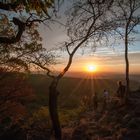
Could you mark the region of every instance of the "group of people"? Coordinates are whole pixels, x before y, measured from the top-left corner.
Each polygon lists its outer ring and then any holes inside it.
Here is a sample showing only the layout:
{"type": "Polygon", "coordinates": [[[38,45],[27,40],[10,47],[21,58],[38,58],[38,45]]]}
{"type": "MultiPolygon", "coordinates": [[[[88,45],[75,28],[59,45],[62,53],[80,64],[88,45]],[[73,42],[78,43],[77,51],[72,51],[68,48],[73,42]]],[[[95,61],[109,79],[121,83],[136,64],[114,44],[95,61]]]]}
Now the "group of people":
{"type": "MultiPolygon", "coordinates": [[[[122,101],[124,99],[125,93],[125,85],[122,84],[122,81],[120,81],[118,82],[117,97],[119,97],[122,101]]],[[[107,103],[108,103],[110,99],[110,95],[108,90],[104,89],[103,94],[103,105],[105,109],[107,105],[107,103]]],[[[98,105],[98,99],[96,91],[93,97],[93,104],[95,111],[97,109],[98,105]]]]}

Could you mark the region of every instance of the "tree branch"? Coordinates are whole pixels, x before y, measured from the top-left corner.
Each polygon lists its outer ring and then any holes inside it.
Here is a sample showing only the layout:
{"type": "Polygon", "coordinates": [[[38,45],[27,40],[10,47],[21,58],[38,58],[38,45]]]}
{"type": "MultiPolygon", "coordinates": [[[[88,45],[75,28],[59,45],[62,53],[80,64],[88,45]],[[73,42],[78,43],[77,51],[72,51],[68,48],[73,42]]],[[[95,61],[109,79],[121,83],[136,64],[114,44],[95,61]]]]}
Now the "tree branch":
{"type": "MultiPolygon", "coordinates": [[[[57,80],[60,80],[68,70],[70,67],[72,63],[73,57],[75,53],[78,49],[88,38],[92,29],[93,25],[95,24],[95,20],[94,19],[88,30],[86,35],[85,35],[84,39],[80,41],[77,45],[69,55],[69,59],[67,65],[66,66],[61,73],[57,76],[57,80]]],[[[68,47],[67,45],[66,48],[68,47]]],[[[70,44],[72,44],[71,42],[70,44]]]]}
{"type": "Polygon", "coordinates": [[[15,17],[13,17],[13,23],[18,26],[18,34],[17,32],[16,36],[8,37],[0,37],[0,45],[1,43],[10,44],[17,43],[20,39],[22,35],[25,30],[25,27],[28,26],[30,28],[31,27],[33,23],[37,22],[40,23],[50,19],[50,17],[46,18],[41,20],[42,19],[34,19],[30,20],[31,16],[25,21],[27,22],[24,22],[15,17]]]}
{"type": "Polygon", "coordinates": [[[17,18],[13,17],[13,23],[18,26],[18,32],[16,36],[10,37],[0,37],[0,43],[12,44],[18,42],[20,39],[25,29],[25,23],[21,21],[17,18]]]}
{"type": "Polygon", "coordinates": [[[47,76],[53,78],[55,78],[55,76],[50,74],[51,72],[52,71],[48,68],[44,66],[43,65],[33,61],[30,63],[32,63],[47,71],[47,76]]]}

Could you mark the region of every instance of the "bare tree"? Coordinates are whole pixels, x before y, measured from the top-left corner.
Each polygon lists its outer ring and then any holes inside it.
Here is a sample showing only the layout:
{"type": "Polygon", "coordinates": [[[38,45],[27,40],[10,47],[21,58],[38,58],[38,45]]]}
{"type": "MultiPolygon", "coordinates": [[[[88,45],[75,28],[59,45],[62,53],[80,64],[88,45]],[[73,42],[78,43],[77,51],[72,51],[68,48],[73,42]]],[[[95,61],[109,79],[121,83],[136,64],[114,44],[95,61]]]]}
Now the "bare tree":
{"type": "Polygon", "coordinates": [[[135,32],[135,28],[140,22],[140,17],[139,13],[140,9],[140,1],[138,0],[118,0],[117,2],[116,0],[117,6],[118,7],[114,10],[118,10],[114,13],[116,13],[117,20],[116,22],[121,25],[120,26],[119,30],[116,30],[121,36],[123,38],[125,49],[125,59],[126,67],[125,71],[126,87],[126,98],[130,93],[130,87],[129,70],[129,66],[128,49],[129,43],[134,40],[131,39],[131,35],[137,33],[135,32]]]}

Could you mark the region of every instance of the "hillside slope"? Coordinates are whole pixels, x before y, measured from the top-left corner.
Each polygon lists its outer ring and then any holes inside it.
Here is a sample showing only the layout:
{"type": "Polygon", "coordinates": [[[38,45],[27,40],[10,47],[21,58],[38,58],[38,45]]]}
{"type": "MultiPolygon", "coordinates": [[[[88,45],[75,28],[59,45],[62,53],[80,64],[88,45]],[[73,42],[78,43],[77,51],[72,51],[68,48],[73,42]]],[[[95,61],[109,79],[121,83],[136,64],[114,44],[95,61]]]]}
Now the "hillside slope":
{"type": "Polygon", "coordinates": [[[129,99],[127,104],[125,105],[120,102],[121,101],[116,99],[118,98],[111,99],[113,100],[109,103],[108,102],[108,107],[102,111],[100,110],[99,110],[95,112],[92,108],[81,115],[78,122],[78,125],[70,128],[64,128],[63,131],[63,139],[66,140],[140,140],[140,90],[132,93],[132,95],[129,99]]]}
{"type": "MultiPolygon", "coordinates": [[[[106,89],[108,90],[111,95],[113,95],[116,93],[117,85],[117,81],[118,81],[117,77],[113,79],[83,79],[77,78],[65,77],[61,79],[59,84],[58,87],[59,93],[60,91],[59,97],[59,101],[58,105],[62,108],[76,108],[80,105],[81,99],[84,96],[89,96],[89,97],[93,96],[94,92],[97,92],[98,96],[102,96],[103,90],[106,89]]],[[[51,79],[44,75],[33,74],[28,77],[28,80],[34,91],[36,93],[37,99],[36,101],[31,103],[30,106],[30,107],[34,108],[48,105],[48,95],[49,91],[48,91],[50,83],[51,83],[51,79]]],[[[136,89],[137,89],[140,84],[137,80],[133,79],[132,78],[130,85],[131,83],[131,89],[135,90],[136,89]]]]}

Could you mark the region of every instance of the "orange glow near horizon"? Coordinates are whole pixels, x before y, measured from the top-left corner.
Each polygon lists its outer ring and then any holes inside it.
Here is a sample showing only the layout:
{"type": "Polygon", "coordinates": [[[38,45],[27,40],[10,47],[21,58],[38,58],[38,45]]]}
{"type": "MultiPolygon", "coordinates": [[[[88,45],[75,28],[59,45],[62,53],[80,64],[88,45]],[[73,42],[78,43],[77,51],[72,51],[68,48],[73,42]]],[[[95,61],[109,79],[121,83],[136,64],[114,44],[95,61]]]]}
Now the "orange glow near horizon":
{"type": "MultiPolygon", "coordinates": [[[[72,64],[68,71],[69,74],[75,76],[79,74],[80,75],[85,74],[92,75],[101,75],[106,74],[104,75],[115,74],[124,74],[125,70],[125,66],[123,58],[118,58],[118,60],[111,58],[112,57],[104,59],[105,58],[101,57],[97,58],[96,56],[94,57],[87,57],[75,58],[75,59],[72,64]]],[[[131,74],[139,74],[140,72],[140,64],[133,64],[134,63],[133,61],[130,63],[134,65],[132,65],[130,66],[130,70],[131,74]]],[[[51,67],[57,73],[62,72],[65,67],[67,63],[65,62],[66,63],[61,63],[51,67]]]]}

